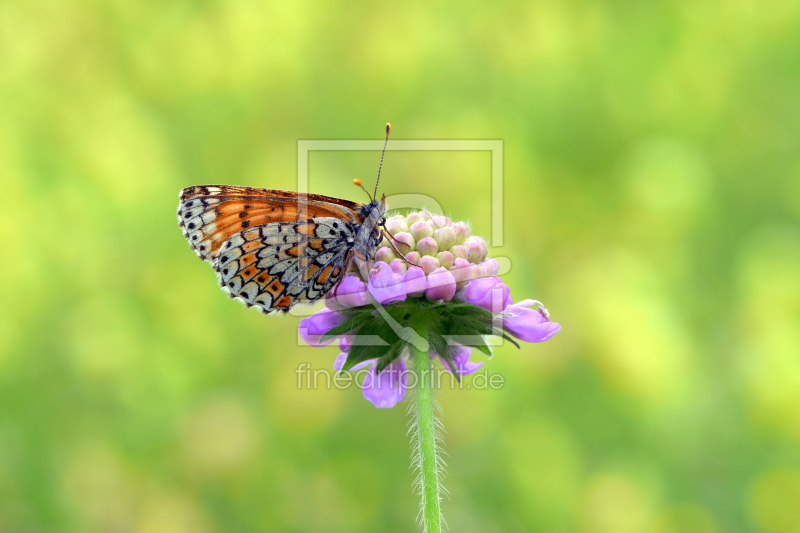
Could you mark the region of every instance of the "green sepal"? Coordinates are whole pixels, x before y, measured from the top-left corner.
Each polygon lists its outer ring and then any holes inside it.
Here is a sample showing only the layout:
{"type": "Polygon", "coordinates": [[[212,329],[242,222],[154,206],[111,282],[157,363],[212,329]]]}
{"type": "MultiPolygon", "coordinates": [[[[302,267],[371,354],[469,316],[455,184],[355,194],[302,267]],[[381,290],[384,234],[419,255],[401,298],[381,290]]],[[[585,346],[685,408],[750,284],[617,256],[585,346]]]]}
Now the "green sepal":
{"type": "MultiPolygon", "coordinates": [[[[416,324],[425,323],[431,352],[437,355],[454,371],[453,350],[455,346],[448,345],[446,337],[450,335],[461,336],[459,344],[476,349],[488,356],[493,354],[484,336],[492,335],[504,338],[519,348],[519,344],[501,329],[493,328],[493,314],[478,306],[461,302],[432,302],[422,299],[409,299],[382,307],[401,328],[412,327],[416,324]],[[474,336],[470,341],[464,341],[462,336],[474,336]]],[[[352,345],[342,369],[346,371],[365,361],[377,359],[376,368],[379,373],[398,357],[409,350],[409,344],[399,337],[382,315],[373,305],[339,310],[345,315],[344,321],[323,334],[320,340],[327,341],[340,336],[369,335],[384,341],[386,345],[352,345]]],[[[453,372],[459,381],[461,376],[453,372]]]]}
{"type": "Polygon", "coordinates": [[[498,336],[499,336],[510,342],[514,345],[519,349],[521,348],[519,343],[514,339],[505,333],[505,331],[497,329],[493,329],[493,335],[498,336]]]}
{"type": "Polygon", "coordinates": [[[432,328],[429,331],[429,342],[431,351],[440,357],[448,366],[458,382],[460,382],[461,377],[455,370],[455,368],[452,351],[453,347],[448,344],[444,336],[437,333],[432,328]]]}
{"type": "Polygon", "coordinates": [[[402,343],[395,343],[390,346],[389,352],[379,358],[376,364],[376,374],[378,374],[386,368],[390,364],[399,356],[399,352],[401,348],[402,343]]]}
{"type": "MultiPolygon", "coordinates": [[[[336,337],[351,334],[363,327],[370,318],[370,313],[362,311],[360,312],[355,312],[351,309],[346,312],[347,317],[343,322],[329,330],[319,338],[323,342],[330,340],[336,337]]],[[[355,309],[365,309],[364,307],[355,309]]]]}
{"type": "Polygon", "coordinates": [[[347,358],[342,367],[342,371],[348,371],[358,364],[368,360],[379,358],[387,354],[387,349],[393,348],[392,346],[382,345],[351,345],[347,358]]]}
{"type": "Polygon", "coordinates": [[[492,353],[491,347],[487,343],[485,339],[481,336],[475,335],[476,339],[473,343],[460,343],[466,346],[477,349],[489,357],[491,357],[492,353]]]}

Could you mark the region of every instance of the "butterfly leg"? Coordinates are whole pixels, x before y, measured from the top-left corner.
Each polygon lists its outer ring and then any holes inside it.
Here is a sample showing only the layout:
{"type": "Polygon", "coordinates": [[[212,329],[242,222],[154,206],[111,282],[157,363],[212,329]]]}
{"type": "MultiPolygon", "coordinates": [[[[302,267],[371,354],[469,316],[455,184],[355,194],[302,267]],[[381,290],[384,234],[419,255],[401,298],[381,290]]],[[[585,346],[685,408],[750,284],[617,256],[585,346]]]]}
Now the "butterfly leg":
{"type": "Polygon", "coordinates": [[[388,241],[393,251],[397,254],[402,258],[404,262],[410,265],[419,267],[419,265],[409,261],[402,252],[398,250],[393,241],[403,244],[407,245],[409,244],[398,240],[387,230],[384,227],[383,230],[389,237],[388,241]]]}

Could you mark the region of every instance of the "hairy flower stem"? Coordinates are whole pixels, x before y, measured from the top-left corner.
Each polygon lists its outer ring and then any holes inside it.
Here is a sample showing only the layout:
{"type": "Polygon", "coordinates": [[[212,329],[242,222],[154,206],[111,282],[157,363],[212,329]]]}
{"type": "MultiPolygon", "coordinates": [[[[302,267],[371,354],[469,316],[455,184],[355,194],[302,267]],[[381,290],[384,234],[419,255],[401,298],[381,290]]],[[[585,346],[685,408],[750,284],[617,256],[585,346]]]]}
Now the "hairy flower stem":
{"type": "MultiPolygon", "coordinates": [[[[438,533],[442,531],[440,474],[437,441],[437,422],[435,415],[436,406],[433,391],[433,373],[432,360],[428,352],[412,347],[411,352],[416,378],[416,384],[410,410],[412,417],[410,430],[414,452],[413,462],[419,476],[417,482],[421,500],[420,516],[424,533],[438,533]]],[[[427,338],[427,328],[422,324],[417,324],[414,329],[422,338],[427,338]]]]}

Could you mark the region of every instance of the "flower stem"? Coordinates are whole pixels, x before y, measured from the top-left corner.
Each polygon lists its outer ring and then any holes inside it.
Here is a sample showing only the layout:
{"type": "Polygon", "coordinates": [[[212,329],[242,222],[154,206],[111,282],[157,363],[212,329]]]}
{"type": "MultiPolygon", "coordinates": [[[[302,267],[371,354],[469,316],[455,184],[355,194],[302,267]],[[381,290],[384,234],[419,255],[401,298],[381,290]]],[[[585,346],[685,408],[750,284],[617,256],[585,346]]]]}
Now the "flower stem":
{"type": "MultiPolygon", "coordinates": [[[[438,456],[437,435],[437,421],[435,416],[436,404],[433,391],[433,374],[432,360],[429,354],[412,346],[411,351],[416,378],[415,394],[409,409],[412,415],[410,423],[410,431],[414,448],[413,465],[418,471],[417,483],[421,499],[420,516],[424,533],[438,533],[442,532],[440,470],[440,461],[438,456]]],[[[416,331],[422,338],[427,338],[427,327],[417,323],[416,331]]]]}

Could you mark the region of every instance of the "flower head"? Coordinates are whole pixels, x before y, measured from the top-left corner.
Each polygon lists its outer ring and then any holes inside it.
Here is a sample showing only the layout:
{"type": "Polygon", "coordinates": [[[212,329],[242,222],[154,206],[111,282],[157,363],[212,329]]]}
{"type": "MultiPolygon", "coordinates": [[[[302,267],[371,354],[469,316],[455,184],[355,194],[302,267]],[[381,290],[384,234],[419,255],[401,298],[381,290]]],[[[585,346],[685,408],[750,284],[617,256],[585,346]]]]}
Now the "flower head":
{"type": "Polygon", "coordinates": [[[403,257],[397,255],[386,237],[365,270],[349,274],[326,297],[326,309],[300,321],[300,335],[312,346],[324,346],[338,338],[341,351],[334,365],[337,371],[366,371],[362,386],[364,396],[377,407],[391,407],[403,399],[408,382],[406,359],[415,334],[413,324],[425,323],[432,356],[458,379],[479,369],[484,363],[470,360],[473,348],[490,355],[490,349],[482,337],[497,334],[516,344],[511,336],[526,342],[543,342],[560,331],[560,324],[550,321],[548,311],[537,301],[526,299],[514,305],[508,286],[498,277],[499,263],[488,257],[488,245],[481,237],[471,236],[467,224],[421,211],[404,216],[398,215],[387,220],[386,225],[403,257]]]}

